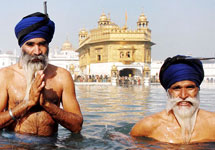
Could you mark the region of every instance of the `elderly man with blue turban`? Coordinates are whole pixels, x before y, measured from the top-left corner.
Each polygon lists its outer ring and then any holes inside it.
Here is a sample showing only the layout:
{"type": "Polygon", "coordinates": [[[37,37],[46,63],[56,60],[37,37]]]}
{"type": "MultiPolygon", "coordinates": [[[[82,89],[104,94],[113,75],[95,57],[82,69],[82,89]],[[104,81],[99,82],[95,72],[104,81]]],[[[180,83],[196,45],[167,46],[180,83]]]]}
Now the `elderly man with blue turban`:
{"type": "Polygon", "coordinates": [[[187,143],[204,142],[215,141],[215,114],[198,108],[200,103],[199,96],[200,85],[204,78],[204,72],[202,64],[200,60],[191,57],[178,55],[171,58],[167,58],[162,66],[160,70],[160,82],[166,91],[168,98],[166,108],[167,109],[160,112],[150,116],[146,117],[135,124],[130,133],[133,137],[144,136],[149,137],[163,142],[174,143],[187,143]]]}
{"type": "Polygon", "coordinates": [[[52,40],[55,28],[55,24],[47,15],[37,12],[23,18],[15,27],[15,33],[18,40],[18,43],[21,48],[21,56],[18,63],[2,69],[0,71],[0,101],[1,99],[0,108],[0,129],[4,128],[8,130],[23,134],[30,134],[42,136],[49,136],[54,134],[58,131],[58,123],[72,132],[79,133],[82,127],[83,119],[79,104],[78,104],[75,93],[74,83],[70,73],[66,70],[60,67],[55,66],[48,63],[49,44],[52,40]],[[62,109],[60,106],[62,103],[62,109]]]}

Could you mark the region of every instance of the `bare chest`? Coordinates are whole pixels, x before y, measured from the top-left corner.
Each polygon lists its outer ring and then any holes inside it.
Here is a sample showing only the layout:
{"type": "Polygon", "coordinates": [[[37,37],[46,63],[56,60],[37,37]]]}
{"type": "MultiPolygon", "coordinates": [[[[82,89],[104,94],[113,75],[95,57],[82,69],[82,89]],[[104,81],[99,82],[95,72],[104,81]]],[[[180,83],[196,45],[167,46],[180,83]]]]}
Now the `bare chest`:
{"type": "MultiPolygon", "coordinates": [[[[26,87],[27,87],[25,79],[19,82],[14,80],[8,85],[8,94],[9,106],[10,104],[13,108],[14,107],[23,101],[24,98],[27,93],[26,92],[26,87]]],[[[43,92],[44,95],[46,100],[48,100],[56,104],[59,104],[61,100],[62,90],[62,89],[57,81],[53,79],[52,79],[44,81],[46,84],[44,89],[43,92]]]]}
{"type": "Polygon", "coordinates": [[[168,124],[163,125],[163,124],[158,127],[151,135],[151,137],[155,139],[163,142],[174,143],[182,143],[186,140],[185,139],[190,137],[190,138],[189,142],[193,143],[194,142],[201,142],[210,141],[214,141],[215,139],[214,129],[209,127],[210,126],[199,125],[198,122],[195,126],[193,131],[183,128],[183,127],[166,123],[168,124]]]}
{"type": "Polygon", "coordinates": [[[182,142],[182,135],[180,127],[167,124],[165,125],[161,125],[159,126],[152,132],[151,137],[155,139],[163,142],[174,143],[178,143],[182,142]]]}

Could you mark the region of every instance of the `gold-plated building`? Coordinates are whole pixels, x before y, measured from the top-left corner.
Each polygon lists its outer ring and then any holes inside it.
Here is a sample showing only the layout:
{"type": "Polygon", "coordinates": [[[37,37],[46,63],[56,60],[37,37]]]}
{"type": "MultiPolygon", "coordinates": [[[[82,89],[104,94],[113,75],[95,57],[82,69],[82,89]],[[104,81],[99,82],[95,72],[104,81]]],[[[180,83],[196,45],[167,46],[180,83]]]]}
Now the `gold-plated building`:
{"type": "Polygon", "coordinates": [[[151,40],[151,31],[148,26],[148,22],[146,17],[143,12],[139,17],[136,30],[129,30],[127,26],[127,13],[125,16],[125,25],[121,28],[117,25],[111,21],[110,16],[106,16],[103,12],[99,19],[98,23],[98,27],[89,31],[89,32],[84,29],[81,30],[79,34],[79,47],[76,52],[79,52],[79,66],[82,74],[87,75],[106,75],[111,76],[115,75],[122,76],[131,76],[146,77],[150,77],[151,51],[151,46],[155,44],[151,40]]]}

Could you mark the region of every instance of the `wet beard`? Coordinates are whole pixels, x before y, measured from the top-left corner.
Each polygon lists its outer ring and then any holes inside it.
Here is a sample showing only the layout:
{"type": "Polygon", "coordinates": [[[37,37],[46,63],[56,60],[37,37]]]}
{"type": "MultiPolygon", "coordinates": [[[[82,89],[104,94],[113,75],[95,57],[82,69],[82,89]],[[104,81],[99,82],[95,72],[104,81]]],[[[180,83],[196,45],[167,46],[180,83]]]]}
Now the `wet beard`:
{"type": "Polygon", "coordinates": [[[171,98],[170,94],[169,96],[168,94],[168,99],[166,109],[168,114],[171,110],[172,110],[177,120],[181,127],[182,137],[184,143],[189,143],[191,138],[192,134],[195,124],[198,110],[200,101],[199,98],[199,94],[195,97],[197,98],[187,98],[186,100],[182,100],[179,98],[171,98]],[[183,101],[189,102],[193,105],[191,107],[183,106],[178,106],[176,105],[180,102],[183,101]]]}
{"type": "Polygon", "coordinates": [[[24,100],[28,100],[29,98],[29,93],[30,89],[35,77],[36,72],[40,70],[45,70],[48,64],[48,53],[44,55],[34,56],[32,56],[22,51],[21,57],[20,60],[21,64],[24,69],[26,73],[27,84],[26,93],[24,100]],[[38,61],[35,61],[36,60],[38,61]]]}

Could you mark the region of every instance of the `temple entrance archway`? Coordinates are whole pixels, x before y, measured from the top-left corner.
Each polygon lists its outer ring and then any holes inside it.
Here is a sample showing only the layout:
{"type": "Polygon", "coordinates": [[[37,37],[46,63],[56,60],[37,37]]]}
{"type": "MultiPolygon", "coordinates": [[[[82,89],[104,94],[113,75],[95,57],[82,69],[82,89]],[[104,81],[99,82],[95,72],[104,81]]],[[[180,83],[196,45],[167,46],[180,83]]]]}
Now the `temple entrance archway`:
{"type": "Polygon", "coordinates": [[[135,76],[142,77],[142,73],[141,70],[134,68],[125,68],[119,71],[119,75],[120,77],[125,76],[130,77],[128,76],[132,77],[135,76]]]}
{"type": "Polygon", "coordinates": [[[119,76],[123,77],[121,76],[130,76],[128,75],[133,76],[133,70],[131,69],[126,69],[128,68],[121,70],[120,69],[119,76]]]}

